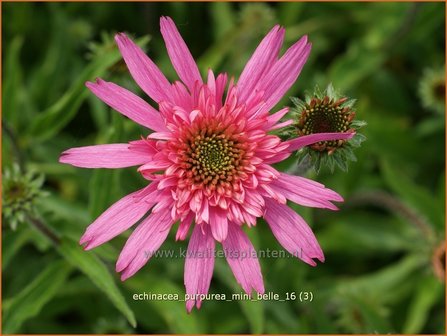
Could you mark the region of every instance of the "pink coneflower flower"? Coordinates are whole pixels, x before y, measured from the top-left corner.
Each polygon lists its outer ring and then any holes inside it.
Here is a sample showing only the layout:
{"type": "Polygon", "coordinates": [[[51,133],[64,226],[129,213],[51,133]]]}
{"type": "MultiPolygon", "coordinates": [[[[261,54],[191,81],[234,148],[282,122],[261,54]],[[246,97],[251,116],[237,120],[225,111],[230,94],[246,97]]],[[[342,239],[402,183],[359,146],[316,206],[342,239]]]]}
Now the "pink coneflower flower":
{"type": "Polygon", "coordinates": [[[273,114],[269,113],[295,81],[308,57],[311,47],[305,36],[290,47],[282,57],[278,57],[286,30],[276,25],[262,41],[245,67],[236,84],[232,78],[227,84],[227,74],[215,75],[210,69],[205,83],[192,56],[172,20],[167,17],[161,17],[161,31],[172,63],[181,80],[171,84],[152,61],[124,34],[118,34],[115,39],[132,76],[138,84],[159,106],[158,111],[142,99],[123,88],[100,79],[86,84],[91,91],[108,105],[139,124],[153,130],[147,137],[124,144],[110,144],[73,148],[61,153],[60,162],[87,168],[115,168],[139,166],[138,171],[150,182],[148,186],[124,197],[109,208],[88,227],[80,242],[88,250],[107,242],[139,222],[123,248],[116,264],[116,269],[124,280],[132,276],[149,260],[150,254],[161,246],[173,226],[178,222],[176,240],[184,240],[192,229],[185,265],[184,280],[188,299],[186,305],[188,311],[201,305],[200,295],[208,293],[214,266],[214,252],[216,241],[222,244],[229,264],[238,282],[247,293],[264,291],[263,280],[258,259],[253,255],[254,249],[243,229],[242,225],[255,226],[257,217],[264,217],[275,236],[285,249],[311,265],[317,265],[313,259],[324,261],[323,253],[312,231],[302,218],[286,205],[287,199],[304,206],[336,209],[331,201],[342,201],[342,197],[317,182],[279,172],[271,165],[288,157],[291,152],[310,144],[321,141],[350,138],[354,134],[342,133],[315,134],[284,142],[268,131],[289,125],[294,121],[278,122],[289,110],[285,108],[273,114]]]}

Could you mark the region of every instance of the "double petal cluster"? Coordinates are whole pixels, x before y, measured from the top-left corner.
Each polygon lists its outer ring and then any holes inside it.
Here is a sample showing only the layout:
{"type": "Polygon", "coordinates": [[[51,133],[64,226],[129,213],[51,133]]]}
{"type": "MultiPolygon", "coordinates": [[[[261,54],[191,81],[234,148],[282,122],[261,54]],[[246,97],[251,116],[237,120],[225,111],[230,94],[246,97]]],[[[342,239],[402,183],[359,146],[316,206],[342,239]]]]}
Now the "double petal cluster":
{"type": "Polygon", "coordinates": [[[210,69],[204,81],[192,56],[170,17],[161,17],[161,30],[169,56],[180,80],[171,84],[159,69],[134,42],[121,32],[115,38],[121,53],[133,78],[142,89],[158,106],[158,110],[139,97],[118,85],[100,79],[85,84],[97,97],[122,114],[152,131],[146,137],[123,144],[110,144],[73,148],[61,153],[60,162],[86,168],[116,168],[139,166],[138,170],[149,183],[146,187],[122,198],[103,213],[88,227],[80,242],[88,250],[103,244],[138,223],[121,252],[116,265],[122,280],[129,278],[147,263],[154,251],[158,250],[172,229],[176,227],[176,240],[185,240],[191,230],[185,264],[184,281],[189,299],[186,304],[188,311],[201,305],[200,295],[208,293],[213,271],[216,242],[222,245],[229,265],[242,288],[249,294],[254,290],[263,294],[264,288],[260,265],[254,248],[243,229],[244,224],[250,227],[256,225],[257,218],[264,217],[273,234],[285,249],[310,265],[316,265],[315,260],[324,261],[324,255],[312,231],[303,219],[286,204],[287,200],[310,207],[337,209],[332,202],[344,200],[337,193],[312,180],[280,172],[271,166],[289,157],[292,152],[315,142],[350,138],[354,134],[340,133],[320,133],[285,141],[268,132],[289,125],[294,121],[279,122],[288,113],[288,107],[273,113],[269,113],[296,80],[310,53],[311,45],[304,36],[279,57],[285,30],[276,25],[261,42],[236,82],[223,73],[216,76],[210,69]]]}

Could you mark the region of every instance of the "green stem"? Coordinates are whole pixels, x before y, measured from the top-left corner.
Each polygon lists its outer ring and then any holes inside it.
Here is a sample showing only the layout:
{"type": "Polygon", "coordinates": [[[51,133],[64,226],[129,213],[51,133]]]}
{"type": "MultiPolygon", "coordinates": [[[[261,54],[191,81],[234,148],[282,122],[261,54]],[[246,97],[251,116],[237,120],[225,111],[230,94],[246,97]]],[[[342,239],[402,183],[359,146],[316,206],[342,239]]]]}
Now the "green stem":
{"type": "Polygon", "coordinates": [[[372,191],[370,192],[366,192],[358,193],[351,197],[347,206],[355,206],[371,204],[382,207],[407,219],[409,223],[413,224],[429,241],[434,237],[433,231],[427,221],[412,209],[391,194],[381,191],[372,191]]]}
{"type": "Polygon", "coordinates": [[[60,240],[58,236],[47,227],[46,224],[39,219],[30,215],[27,215],[27,218],[32,225],[55,245],[59,245],[60,244],[60,240]]]}
{"type": "Polygon", "coordinates": [[[10,140],[13,153],[17,161],[19,168],[22,173],[26,170],[25,169],[24,159],[21,153],[18,143],[17,138],[13,129],[3,120],[2,121],[2,128],[3,130],[10,140]]]}
{"type": "MultiPolygon", "coordinates": [[[[25,162],[20,150],[15,132],[5,121],[2,121],[2,128],[3,130],[10,140],[12,149],[16,158],[20,171],[20,172],[25,173],[25,162]]],[[[53,244],[58,245],[60,241],[59,237],[46,226],[46,224],[39,219],[27,213],[27,218],[30,223],[40,232],[52,242],[53,244]]]]}

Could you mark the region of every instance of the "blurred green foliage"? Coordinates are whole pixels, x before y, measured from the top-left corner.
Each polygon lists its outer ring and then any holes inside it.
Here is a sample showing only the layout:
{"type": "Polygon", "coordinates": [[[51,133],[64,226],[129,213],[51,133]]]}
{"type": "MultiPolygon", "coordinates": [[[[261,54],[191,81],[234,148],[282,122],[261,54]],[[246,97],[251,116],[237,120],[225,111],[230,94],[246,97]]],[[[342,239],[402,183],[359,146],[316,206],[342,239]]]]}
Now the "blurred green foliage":
{"type": "MultiPolygon", "coordinates": [[[[2,173],[15,162],[25,171],[34,170],[47,176],[43,187],[50,195],[37,200],[38,214],[13,230],[4,222],[2,227],[3,333],[405,333],[445,333],[444,281],[445,173],[445,111],[434,111],[421,101],[419,86],[425,72],[444,67],[444,43],[445,3],[173,3],[2,3],[3,86],[2,99],[2,173]],[[125,31],[133,35],[171,80],[176,79],[159,33],[158,20],[162,14],[173,17],[203,72],[209,67],[237,76],[262,36],[276,23],[286,26],[286,46],[306,33],[313,45],[310,58],[288,96],[302,97],[303,91],[332,82],[336,88],[357,99],[357,115],[369,123],[363,132],[368,139],[356,153],[358,161],[350,164],[348,173],[323,171],[311,177],[340,192],[346,199],[339,212],[294,208],[309,221],[325,252],[327,261],[314,269],[293,258],[261,259],[266,291],[285,296],[287,292],[312,291],[313,302],[288,301],[238,302],[207,301],[200,310],[187,315],[182,301],[134,301],[133,293],[183,293],[183,259],[155,258],[134,277],[122,284],[114,270],[114,263],[127,235],[121,236],[91,252],[83,252],[77,242],[90,221],[122,196],[142,186],[144,182],[133,168],[114,171],[77,169],[57,163],[59,154],[69,147],[139,138],[144,130],[105,106],[82,85],[99,75],[142,94],[128,73],[113,42],[113,32],[125,31]]],[[[210,292],[230,295],[241,291],[224,260],[218,258],[210,292]]],[[[257,249],[281,249],[262,220],[249,234],[257,249]]],[[[443,103],[445,99],[445,80],[433,88],[433,97],[443,103]]],[[[186,242],[177,243],[171,235],[162,249],[186,248],[186,242]]],[[[296,156],[279,165],[281,169],[296,171],[296,156]]],[[[292,105],[286,96],[278,106],[292,105]]]]}

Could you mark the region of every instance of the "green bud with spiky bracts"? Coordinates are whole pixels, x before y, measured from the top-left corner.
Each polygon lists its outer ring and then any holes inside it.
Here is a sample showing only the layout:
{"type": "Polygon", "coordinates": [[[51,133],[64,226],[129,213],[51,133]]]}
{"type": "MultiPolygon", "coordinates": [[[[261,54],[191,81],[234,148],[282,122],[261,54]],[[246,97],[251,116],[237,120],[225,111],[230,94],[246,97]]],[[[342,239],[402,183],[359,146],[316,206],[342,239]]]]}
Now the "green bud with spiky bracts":
{"type": "Polygon", "coordinates": [[[307,161],[318,172],[322,166],[327,166],[332,173],[336,165],[345,172],[348,168],[348,161],[357,161],[352,149],[360,146],[362,142],[366,139],[364,135],[357,133],[359,129],[367,124],[366,122],[355,119],[356,113],[354,108],[355,100],[347,97],[336,92],[331,83],[327,88],[322,92],[317,85],[312,93],[306,92],[304,100],[292,97],[291,99],[295,106],[290,112],[294,120],[294,124],[286,130],[288,137],[304,136],[317,133],[335,133],[356,132],[355,136],[351,139],[347,140],[323,141],[310,145],[302,149],[297,153],[300,163],[307,161]]]}
{"type": "Polygon", "coordinates": [[[44,181],[44,176],[35,174],[34,172],[22,173],[17,165],[13,165],[12,168],[6,168],[3,173],[2,184],[2,212],[3,222],[8,224],[14,230],[17,228],[18,224],[25,222],[28,215],[33,215],[35,212],[36,201],[40,198],[47,195],[47,193],[41,189],[44,181]]]}

